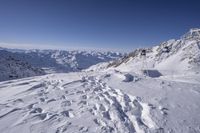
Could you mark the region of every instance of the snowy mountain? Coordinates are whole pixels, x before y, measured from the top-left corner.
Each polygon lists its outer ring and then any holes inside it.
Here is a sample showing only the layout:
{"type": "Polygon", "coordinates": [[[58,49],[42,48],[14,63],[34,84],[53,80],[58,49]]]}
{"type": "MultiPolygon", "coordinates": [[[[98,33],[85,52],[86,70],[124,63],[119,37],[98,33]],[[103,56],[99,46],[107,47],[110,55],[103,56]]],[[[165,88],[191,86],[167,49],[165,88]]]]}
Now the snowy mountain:
{"type": "Polygon", "coordinates": [[[17,56],[13,53],[2,50],[0,50],[0,81],[15,79],[20,78],[35,76],[42,75],[46,73],[43,70],[32,66],[28,63],[23,61],[16,57],[17,56]]]}
{"type": "Polygon", "coordinates": [[[115,52],[107,52],[87,51],[73,51],[53,50],[29,50],[9,49],[2,49],[15,53],[15,56],[21,60],[27,62],[32,65],[32,66],[37,67],[44,69],[47,73],[58,72],[64,72],[81,71],[79,70],[85,69],[91,66],[101,62],[106,62],[112,60],[114,60],[120,57],[122,57],[123,54],[115,52]]]}
{"type": "Polygon", "coordinates": [[[187,73],[193,71],[193,72],[198,71],[200,70],[200,29],[191,29],[189,32],[184,35],[179,39],[178,40],[172,39],[168,41],[164,42],[157,46],[155,46],[151,48],[137,49],[126,56],[123,57],[116,61],[111,62],[106,65],[105,63],[101,65],[99,64],[95,66],[93,66],[88,70],[93,70],[102,68],[107,69],[105,68],[114,69],[127,72],[129,71],[140,72],[141,70],[158,71],[163,74],[180,73],[187,73]],[[146,53],[146,56],[141,56],[141,54],[144,49],[146,53]]]}
{"type": "MultiPolygon", "coordinates": [[[[200,133],[200,101],[200,89],[199,56],[200,52],[199,41],[200,29],[192,29],[178,40],[170,40],[152,48],[144,49],[138,49],[124,57],[116,61],[104,62],[90,67],[89,69],[77,72],[65,73],[56,73],[33,77],[0,82],[0,131],[3,133],[14,133],[18,132],[23,133],[103,133],[200,133]],[[150,76],[146,76],[140,73],[141,69],[150,71],[155,75],[156,70],[158,76],[153,78],[150,76]]],[[[48,51],[44,52],[36,51],[23,51],[12,54],[17,54],[21,53],[24,55],[33,53],[45,59],[47,55],[51,57],[63,65],[62,59],[65,59],[66,55],[62,56],[62,52],[53,52],[54,54],[48,51]]],[[[76,54],[69,55],[77,55],[77,51],[76,54]]]]}

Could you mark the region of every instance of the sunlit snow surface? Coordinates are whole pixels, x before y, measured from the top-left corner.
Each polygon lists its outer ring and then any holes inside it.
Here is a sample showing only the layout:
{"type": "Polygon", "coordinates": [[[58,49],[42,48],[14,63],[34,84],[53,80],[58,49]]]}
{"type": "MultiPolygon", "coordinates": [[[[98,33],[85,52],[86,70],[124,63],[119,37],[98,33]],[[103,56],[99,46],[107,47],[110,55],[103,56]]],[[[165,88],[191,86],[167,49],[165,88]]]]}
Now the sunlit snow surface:
{"type": "Polygon", "coordinates": [[[53,74],[42,76],[21,79],[2,82],[0,82],[0,133],[60,133],[64,132],[69,133],[80,133],[84,132],[95,133],[107,133],[111,132],[116,133],[149,133],[147,132],[154,133],[193,133],[200,132],[200,74],[194,74],[185,76],[177,75],[170,75],[157,78],[151,78],[135,75],[137,74],[108,70],[110,71],[94,72],[85,72],[62,74],[53,74]]]}

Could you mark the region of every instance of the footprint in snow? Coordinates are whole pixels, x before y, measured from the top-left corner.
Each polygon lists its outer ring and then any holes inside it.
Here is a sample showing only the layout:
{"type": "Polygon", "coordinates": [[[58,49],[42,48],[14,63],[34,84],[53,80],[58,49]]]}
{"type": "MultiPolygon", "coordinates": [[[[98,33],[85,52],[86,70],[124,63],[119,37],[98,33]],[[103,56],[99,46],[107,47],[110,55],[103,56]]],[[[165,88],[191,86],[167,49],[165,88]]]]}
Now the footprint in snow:
{"type": "Polygon", "coordinates": [[[77,94],[84,94],[84,91],[80,91],[80,90],[75,93],[77,94]]]}
{"type": "Polygon", "coordinates": [[[101,111],[106,111],[106,107],[102,104],[100,104],[99,109],[101,111]]]}
{"type": "Polygon", "coordinates": [[[102,116],[107,119],[110,120],[111,120],[110,114],[109,111],[104,111],[106,112],[102,112],[102,116]]]}
{"type": "Polygon", "coordinates": [[[45,98],[40,98],[41,103],[42,102],[45,102],[45,98]]]}
{"type": "Polygon", "coordinates": [[[48,100],[47,103],[53,102],[57,100],[53,98],[53,99],[48,100]]]}
{"type": "Polygon", "coordinates": [[[87,99],[88,98],[87,95],[83,95],[82,94],[81,99],[87,99]]]}
{"type": "Polygon", "coordinates": [[[81,100],[78,104],[79,105],[87,105],[88,104],[87,101],[85,101],[81,100]]]}
{"type": "Polygon", "coordinates": [[[38,103],[34,103],[27,106],[28,109],[32,109],[35,105],[35,104],[39,104],[38,103]]]}
{"type": "Polygon", "coordinates": [[[37,117],[38,119],[43,120],[46,118],[47,118],[47,113],[40,113],[42,114],[38,114],[32,117],[37,117]]]}
{"type": "Polygon", "coordinates": [[[88,132],[88,127],[85,127],[83,126],[79,128],[79,131],[84,132],[88,132]]]}
{"type": "Polygon", "coordinates": [[[162,114],[164,115],[168,115],[168,110],[170,109],[160,106],[159,108],[162,114]]]}
{"type": "Polygon", "coordinates": [[[17,99],[13,101],[14,106],[15,105],[24,103],[25,102],[21,99],[17,99]]]}
{"type": "Polygon", "coordinates": [[[40,108],[35,108],[29,113],[33,114],[31,113],[42,113],[43,110],[40,108]]]}
{"type": "Polygon", "coordinates": [[[61,107],[71,106],[72,105],[72,101],[66,100],[67,101],[63,101],[61,104],[61,107]]]}
{"type": "Polygon", "coordinates": [[[74,117],[73,110],[71,109],[63,111],[62,110],[61,114],[66,117],[70,117],[70,118],[74,117]]]}
{"type": "Polygon", "coordinates": [[[88,88],[84,90],[86,91],[84,92],[89,92],[91,90],[88,88]]]}

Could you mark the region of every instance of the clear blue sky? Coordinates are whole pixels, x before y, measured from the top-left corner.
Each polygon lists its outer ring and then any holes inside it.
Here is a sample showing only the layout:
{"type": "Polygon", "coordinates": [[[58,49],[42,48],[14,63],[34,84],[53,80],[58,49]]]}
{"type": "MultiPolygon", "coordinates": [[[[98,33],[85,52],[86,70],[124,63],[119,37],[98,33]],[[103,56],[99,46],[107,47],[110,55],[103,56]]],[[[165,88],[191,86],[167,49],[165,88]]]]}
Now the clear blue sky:
{"type": "Polygon", "coordinates": [[[30,44],[36,48],[50,45],[58,48],[82,48],[101,49],[127,50],[129,51],[137,47],[154,45],[166,40],[179,37],[191,28],[200,28],[200,0],[0,0],[0,41],[7,45],[8,44],[21,44],[25,45],[30,44]]]}

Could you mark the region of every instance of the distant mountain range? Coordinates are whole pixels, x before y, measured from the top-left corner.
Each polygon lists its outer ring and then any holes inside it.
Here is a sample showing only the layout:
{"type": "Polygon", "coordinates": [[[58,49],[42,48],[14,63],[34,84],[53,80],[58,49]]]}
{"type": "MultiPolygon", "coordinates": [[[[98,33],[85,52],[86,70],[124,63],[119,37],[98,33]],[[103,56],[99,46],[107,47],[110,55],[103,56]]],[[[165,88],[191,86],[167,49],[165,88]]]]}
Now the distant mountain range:
{"type": "Polygon", "coordinates": [[[8,80],[12,79],[25,78],[23,77],[37,76],[45,74],[44,70],[40,69],[41,68],[34,67],[27,62],[21,60],[17,58],[16,59],[15,53],[7,52],[9,51],[0,50],[0,81],[8,80]]]}
{"type": "Polygon", "coordinates": [[[74,51],[52,50],[28,50],[14,49],[0,48],[0,55],[2,55],[0,58],[0,73],[2,73],[0,77],[0,81],[4,80],[11,79],[26,77],[40,75],[47,73],[64,72],[73,72],[82,70],[101,62],[105,62],[117,59],[118,58],[122,57],[123,54],[115,52],[107,52],[85,51],[74,51]]]}

